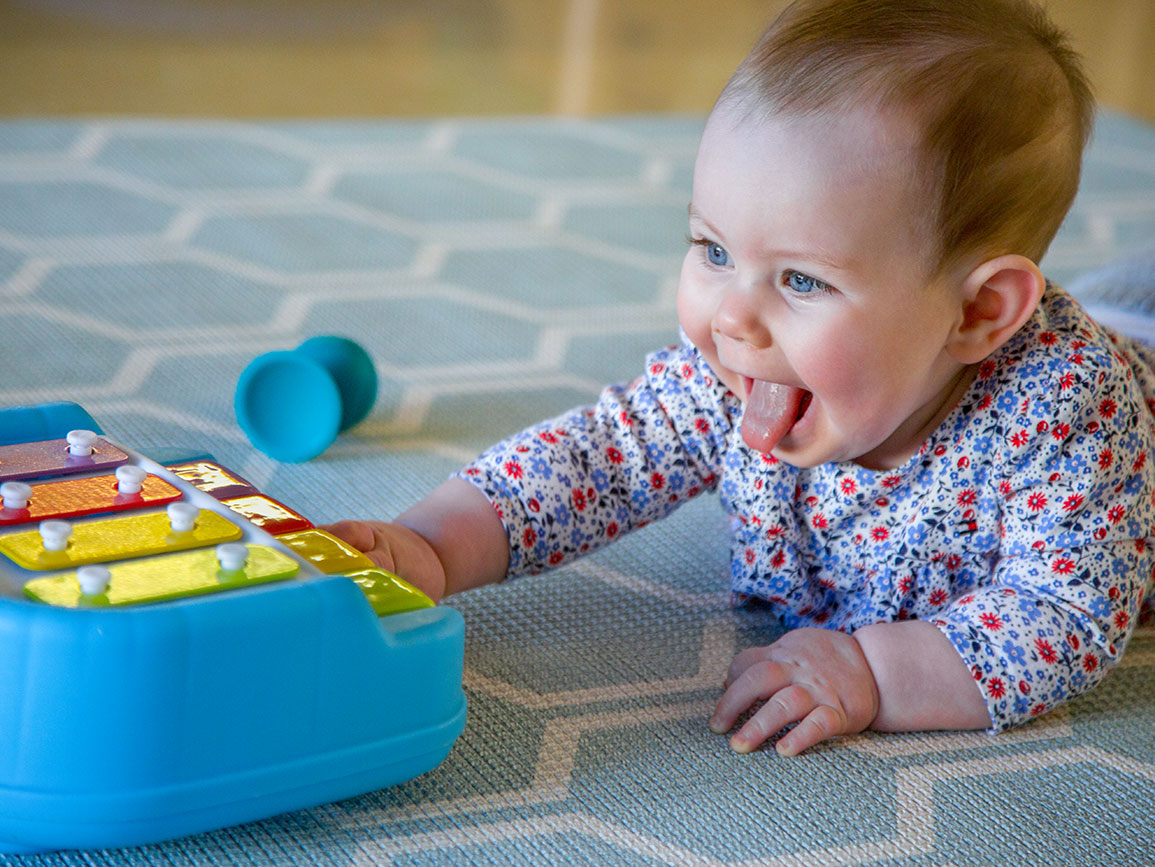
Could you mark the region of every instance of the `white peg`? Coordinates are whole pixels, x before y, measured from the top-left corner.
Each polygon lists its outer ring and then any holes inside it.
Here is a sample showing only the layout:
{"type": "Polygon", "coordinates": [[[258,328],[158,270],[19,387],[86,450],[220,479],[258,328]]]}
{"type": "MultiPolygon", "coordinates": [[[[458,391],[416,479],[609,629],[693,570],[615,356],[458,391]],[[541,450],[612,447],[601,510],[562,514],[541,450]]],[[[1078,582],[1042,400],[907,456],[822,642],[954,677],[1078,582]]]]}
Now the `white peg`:
{"type": "Polygon", "coordinates": [[[80,429],[71,431],[66,434],[66,441],[69,446],[69,453],[74,456],[88,456],[92,455],[97,437],[93,431],[80,429]]]}
{"type": "Polygon", "coordinates": [[[176,501],[168,505],[166,509],[169,518],[172,532],[179,533],[188,532],[194,529],[196,521],[200,513],[200,509],[191,503],[184,501],[176,501]]]}
{"type": "Polygon", "coordinates": [[[144,481],[147,477],[147,472],[140,467],[133,465],[122,465],[116,469],[115,474],[118,483],[117,488],[119,494],[128,495],[136,494],[140,492],[144,481]]]}
{"type": "Polygon", "coordinates": [[[234,573],[243,570],[248,558],[248,548],[244,543],[232,542],[218,545],[215,551],[222,571],[228,573],[234,573]]]}
{"type": "Polygon", "coordinates": [[[32,486],[18,481],[9,481],[0,485],[0,498],[2,498],[4,509],[21,510],[26,508],[33,492],[32,486]]]}
{"type": "Polygon", "coordinates": [[[111,573],[107,567],[99,565],[88,565],[78,568],[77,575],[82,594],[89,596],[95,596],[105,593],[110,583],[111,573]]]}
{"type": "Polygon", "coordinates": [[[68,521],[54,520],[47,520],[40,523],[39,529],[44,549],[51,552],[60,552],[66,550],[72,531],[72,526],[68,521]]]}

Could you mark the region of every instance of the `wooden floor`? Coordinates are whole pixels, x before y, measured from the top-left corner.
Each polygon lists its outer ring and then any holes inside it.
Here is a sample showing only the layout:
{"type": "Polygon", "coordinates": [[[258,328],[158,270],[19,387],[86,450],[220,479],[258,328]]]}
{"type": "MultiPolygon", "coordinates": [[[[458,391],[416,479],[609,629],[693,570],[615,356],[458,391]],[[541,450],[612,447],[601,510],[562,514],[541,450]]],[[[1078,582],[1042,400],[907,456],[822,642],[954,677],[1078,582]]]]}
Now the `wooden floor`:
{"type": "MultiPolygon", "coordinates": [[[[481,0],[0,0],[0,115],[130,114],[135,115],[260,117],[336,117],[705,111],[764,23],[785,0],[481,0]]],[[[1073,34],[1103,103],[1155,120],[1155,0],[1048,0],[1053,17],[1073,34]]]]}

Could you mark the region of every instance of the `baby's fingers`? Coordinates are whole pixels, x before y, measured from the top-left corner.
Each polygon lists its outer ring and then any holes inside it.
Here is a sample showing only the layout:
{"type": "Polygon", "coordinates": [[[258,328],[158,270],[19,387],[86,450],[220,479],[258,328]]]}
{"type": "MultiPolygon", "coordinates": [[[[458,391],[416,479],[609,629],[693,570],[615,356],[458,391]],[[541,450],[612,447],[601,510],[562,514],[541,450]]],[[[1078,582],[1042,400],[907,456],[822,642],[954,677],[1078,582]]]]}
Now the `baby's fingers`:
{"type": "Polygon", "coordinates": [[[768,739],[792,723],[805,718],[816,708],[816,702],[806,689],[798,685],[791,685],[772,693],[762,706],[740,729],[730,740],[731,749],[739,753],[750,753],[768,739]]]}
{"type": "MultiPolygon", "coordinates": [[[[776,661],[755,658],[742,667],[739,674],[731,678],[709,721],[710,729],[718,734],[729,731],[741,715],[751,707],[776,695],[790,684],[790,675],[782,665],[776,661]]],[[[760,743],[768,735],[764,735],[753,744],[760,743]]],[[[750,726],[749,721],[743,730],[750,726]]]]}
{"type": "Polygon", "coordinates": [[[782,737],[776,745],[777,753],[786,756],[793,756],[825,740],[843,733],[845,726],[845,719],[834,707],[819,704],[807,714],[800,723],[782,737]]]}
{"type": "Polygon", "coordinates": [[[736,682],[748,668],[755,664],[769,661],[770,657],[771,646],[749,647],[738,653],[732,660],[729,666],[724,686],[728,688],[736,682]]]}
{"type": "Polygon", "coordinates": [[[330,525],[324,525],[318,528],[327,532],[344,541],[359,551],[365,552],[373,549],[376,543],[375,535],[372,528],[365,521],[343,520],[330,525]]]}

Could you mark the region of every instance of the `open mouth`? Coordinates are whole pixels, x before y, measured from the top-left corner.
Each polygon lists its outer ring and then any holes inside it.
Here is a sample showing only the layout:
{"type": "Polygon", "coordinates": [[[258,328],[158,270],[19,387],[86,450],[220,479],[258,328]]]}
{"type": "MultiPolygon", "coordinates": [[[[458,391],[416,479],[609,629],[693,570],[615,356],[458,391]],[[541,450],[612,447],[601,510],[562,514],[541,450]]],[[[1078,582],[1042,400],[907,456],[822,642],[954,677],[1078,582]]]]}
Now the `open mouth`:
{"type": "Polygon", "coordinates": [[[744,406],[741,427],[742,436],[747,445],[763,453],[769,453],[794,427],[804,416],[812,403],[813,395],[807,389],[743,377],[747,398],[744,406]]]}
{"type": "Polygon", "coordinates": [[[795,419],[795,423],[803,417],[811,405],[813,398],[813,393],[805,390],[799,402],[799,404],[795,419]]]}

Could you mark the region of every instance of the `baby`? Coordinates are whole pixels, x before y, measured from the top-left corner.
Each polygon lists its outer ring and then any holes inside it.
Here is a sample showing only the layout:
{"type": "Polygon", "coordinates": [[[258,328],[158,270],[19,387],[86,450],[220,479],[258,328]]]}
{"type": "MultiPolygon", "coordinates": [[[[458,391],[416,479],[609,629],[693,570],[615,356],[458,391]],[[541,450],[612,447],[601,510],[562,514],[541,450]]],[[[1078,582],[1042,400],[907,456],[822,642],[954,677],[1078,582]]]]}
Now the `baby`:
{"type": "Polygon", "coordinates": [[[1076,58],[1042,13],[1023,0],[801,0],[776,19],[730,80],[708,120],[695,164],[686,255],[677,294],[682,343],[651,354],[639,380],[606,388],[595,407],[577,409],[500,442],[391,523],[344,521],[330,529],[434,597],[562,564],[664,515],[701,492],[716,491],[731,520],[733,598],[770,604],[789,630],[777,642],[738,654],[709,725],[721,734],[756,707],[730,741],[742,753],[783,732],[776,749],[789,756],[836,735],[873,730],[1007,729],[1092,688],[1116,664],[1153,593],[1155,352],[1108,333],[1039,273],[1039,262],[1074,197],[1094,107],[1076,58]]]}

